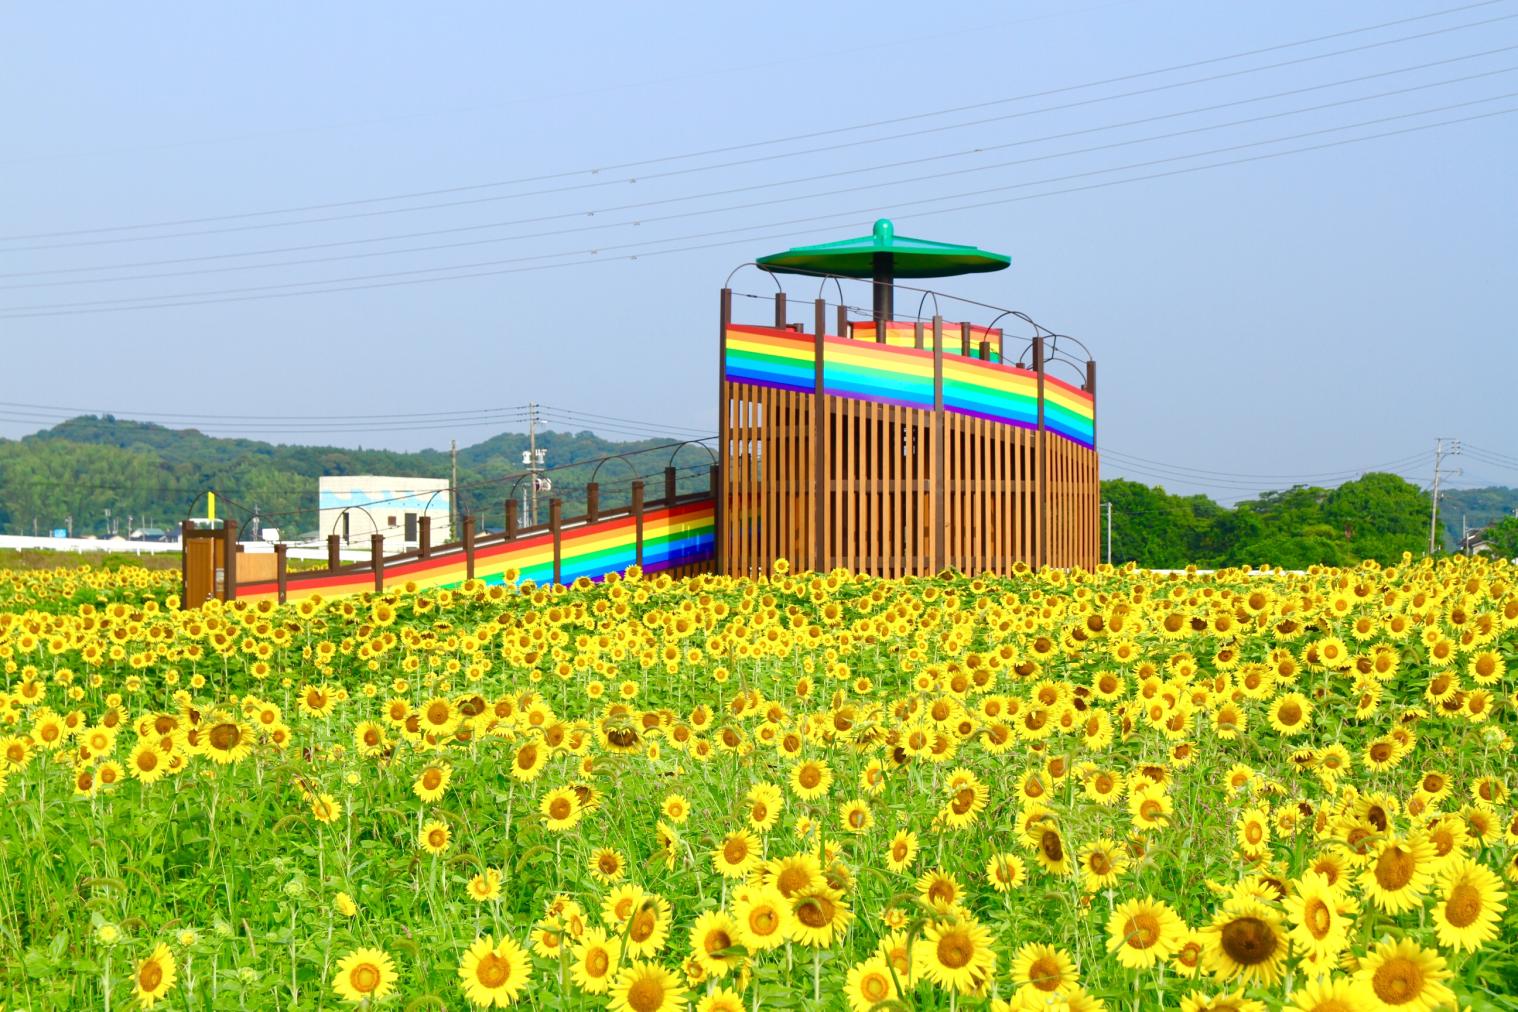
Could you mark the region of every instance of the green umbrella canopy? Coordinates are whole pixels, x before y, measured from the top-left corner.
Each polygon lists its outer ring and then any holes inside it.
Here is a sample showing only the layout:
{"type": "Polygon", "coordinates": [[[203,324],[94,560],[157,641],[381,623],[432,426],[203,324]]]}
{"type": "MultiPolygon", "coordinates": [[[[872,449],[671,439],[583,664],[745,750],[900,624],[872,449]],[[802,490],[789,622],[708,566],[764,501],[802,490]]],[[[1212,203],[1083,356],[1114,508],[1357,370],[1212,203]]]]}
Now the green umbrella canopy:
{"type": "Polygon", "coordinates": [[[982,250],[977,247],[952,244],[896,235],[893,224],[888,218],[876,221],[871,235],[798,248],[760,258],[757,265],[772,272],[807,274],[830,274],[858,278],[871,278],[888,283],[892,278],[931,278],[1001,270],[1010,266],[1010,257],[982,250]]]}

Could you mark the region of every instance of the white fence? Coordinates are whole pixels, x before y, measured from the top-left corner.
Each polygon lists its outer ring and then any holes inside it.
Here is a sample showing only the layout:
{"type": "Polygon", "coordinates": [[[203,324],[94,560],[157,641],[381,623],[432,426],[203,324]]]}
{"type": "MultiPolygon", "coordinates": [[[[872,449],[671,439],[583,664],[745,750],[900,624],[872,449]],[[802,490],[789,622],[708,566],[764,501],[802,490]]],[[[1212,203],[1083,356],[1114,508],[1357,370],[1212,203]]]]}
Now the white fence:
{"type": "MultiPolygon", "coordinates": [[[[181,551],[179,542],[157,542],[131,541],[119,538],[112,539],[62,538],[0,535],[0,549],[33,549],[76,553],[177,554],[181,551]]],[[[325,544],[292,544],[288,548],[287,557],[291,559],[324,560],[328,558],[325,544]]],[[[349,547],[340,551],[343,562],[361,562],[370,559],[370,551],[367,545],[362,549],[349,547]]],[[[268,543],[243,543],[244,553],[273,553],[274,546],[268,543]]]]}

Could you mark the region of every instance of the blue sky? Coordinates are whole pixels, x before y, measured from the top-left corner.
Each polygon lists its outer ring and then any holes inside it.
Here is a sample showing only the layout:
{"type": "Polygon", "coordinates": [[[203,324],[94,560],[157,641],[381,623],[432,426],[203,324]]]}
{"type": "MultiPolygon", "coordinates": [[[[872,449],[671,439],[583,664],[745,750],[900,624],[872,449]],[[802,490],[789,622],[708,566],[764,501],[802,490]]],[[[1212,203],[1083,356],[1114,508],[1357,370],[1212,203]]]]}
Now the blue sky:
{"type": "MultiPolygon", "coordinates": [[[[1080,336],[1099,361],[1103,471],[1229,500],[1303,479],[1329,483],[1382,463],[1426,482],[1438,435],[1518,457],[1513,321],[1518,311],[1518,190],[1511,181],[1518,108],[1518,2],[1206,3],[1195,0],[1026,0],[1020,3],[763,5],[193,4],[4,7],[0,227],[0,436],[19,437],[78,407],[198,425],[217,434],[407,449],[484,439],[527,400],[624,420],[619,436],[654,423],[702,433],[714,429],[716,293],[734,265],[789,246],[861,234],[883,213],[905,234],[979,245],[1012,255],[1011,271],[937,283],[943,290],[1023,311],[1051,329],[1080,336]],[[503,411],[445,422],[309,417],[503,411]]],[[[1518,473],[1468,459],[1458,484],[1518,483],[1518,473]]],[[[767,293],[774,284],[751,270],[733,279],[739,292],[767,293]]],[[[816,284],[794,281],[792,299],[815,299],[816,284]]],[[[738,300],[754,323],[768,311],[755,300],[738,300]]]]}

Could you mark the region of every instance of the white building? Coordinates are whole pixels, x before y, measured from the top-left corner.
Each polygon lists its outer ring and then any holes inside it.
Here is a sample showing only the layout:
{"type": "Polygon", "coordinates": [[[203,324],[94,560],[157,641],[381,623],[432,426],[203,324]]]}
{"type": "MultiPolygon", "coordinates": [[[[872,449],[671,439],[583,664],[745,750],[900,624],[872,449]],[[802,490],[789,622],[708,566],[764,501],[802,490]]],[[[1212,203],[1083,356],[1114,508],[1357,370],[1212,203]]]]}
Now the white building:
{"type": "Polygon", "coordinates": [[[391,555],[417,546],[420,518],[431,517],[431,544],[438,545],[453,540],[450,524],[452,502],[448,481],[443,479],[383,476],[331,476],[319,478],[319,511],[320,537],[338,534],[345,545],[367,547],[371,534],[380,533],[385,537],[385,551],[391,555]]]}

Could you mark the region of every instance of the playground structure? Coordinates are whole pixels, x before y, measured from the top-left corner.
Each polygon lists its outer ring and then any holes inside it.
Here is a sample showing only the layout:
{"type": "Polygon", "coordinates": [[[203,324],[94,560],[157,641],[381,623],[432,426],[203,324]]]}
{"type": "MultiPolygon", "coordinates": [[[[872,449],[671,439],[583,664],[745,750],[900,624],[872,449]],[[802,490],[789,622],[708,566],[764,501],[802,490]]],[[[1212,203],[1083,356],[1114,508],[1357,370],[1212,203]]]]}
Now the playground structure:
{"type": "Polygon", "coordinates": [[[927,278],[1005,269],[1009,258],[976,249],[901,237],[883,220],[868,237],[786,251],[750,264],[775,280],[773,294],[721,291],[719,307],[718,432],[712,460],[701,475],[666,464],[661,497],[650,500],[636,467],[626,503],[611,509],[601,502],[600,466],[630,455],[598,461],[583,491],[584,513],[566,518],[561,497],[550,500],[547,524],[520,526],[514,493],[529,472],[490,483],[501,504],[503,529],[483,534],[478,516],[461,507],[457,540],[433,546],[429,518],[421,517],[417,548],[386,556],[382,535],[372,535],[368,560],[343,564],[339,535],[329,534],[325,569],[291,573],[283,543],[262,554],[243,550],[234,520],[183,523],[185,608],[211,600],[294,600],[316,594],[329,597],[392,589],[452,588],[468,580],[562,585],[638,566],[647,573],[763,576],[783,557],[795,569],[823,571],[838,567],[885,577],[928,575],[943,571],[1011,573],[1019,566],[1094,567],[1098,559],[1098,459],[1095,447],[1095,363],[1078,340],[1042,328],[1025,314],[898,283],[898,278],[927,278]],[[807,277],[820,285],[805,323],[791,321],[788,297],[776,274],[807,277]],[[865,280],[872,288],[868,318],[844,301],[844,283],[865,280]],[[763,323],[743,323],[733,317],[736,298],[770,303],[763,323]],[[945,321],[939,300],[955,302],[986,321],[945,321]],[[916,316],[897,319],[896,297],[920,295],[916,316]],[[680,489],[682,471],[706,487],[680,489]],[[1030,327],[1031,335],[1013,337],[1007,326],[1030,327]],[[831,286],[839,301],[821,298],[831,286]]]}

